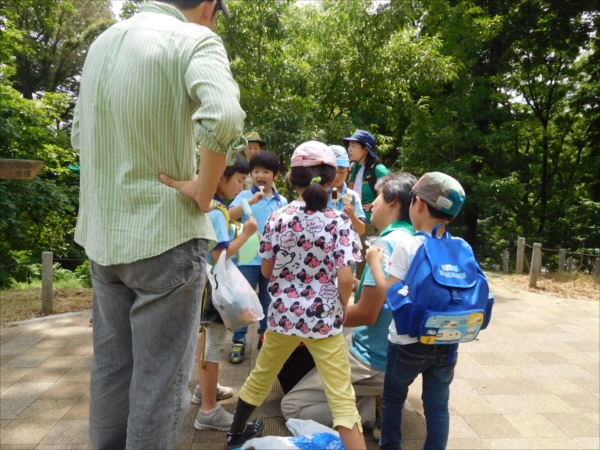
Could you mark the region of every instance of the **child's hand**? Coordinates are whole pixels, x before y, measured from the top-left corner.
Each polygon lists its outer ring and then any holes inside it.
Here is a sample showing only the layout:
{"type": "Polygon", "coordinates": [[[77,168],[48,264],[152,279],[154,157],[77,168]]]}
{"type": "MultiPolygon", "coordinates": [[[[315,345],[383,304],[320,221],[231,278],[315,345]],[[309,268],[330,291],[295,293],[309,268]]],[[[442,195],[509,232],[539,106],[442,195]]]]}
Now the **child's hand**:
{"type": "Polygon", "coordinates": [[[344,211],[351,219],[354,218],[355,214],[355,209],[353,205],[349,204],[344,204],[344,211]]]}
{"type": "Polygon", "coordinates": [[[371,268],[375,266],[380,266],[383,260],[384,254],[384,250],[380,247],[373,245],[368,247],[366,253],[365,259],[371,268]]]}
{"type": "Polygon", "coordinates": [[[245,223],[244,222],[243,234],[249,237],[256,233],[258,229],[258,225],[256,220],[253,216],[249,216],[249,217],[245,223]]]}
{"type": "Polygon", "coordinates": [[[263,191],[262,190],[258,190],[249,200],[248,198],[248,203],[251,205],[257,204],[259,202],[263,199],[265,195],[263,191]]]}

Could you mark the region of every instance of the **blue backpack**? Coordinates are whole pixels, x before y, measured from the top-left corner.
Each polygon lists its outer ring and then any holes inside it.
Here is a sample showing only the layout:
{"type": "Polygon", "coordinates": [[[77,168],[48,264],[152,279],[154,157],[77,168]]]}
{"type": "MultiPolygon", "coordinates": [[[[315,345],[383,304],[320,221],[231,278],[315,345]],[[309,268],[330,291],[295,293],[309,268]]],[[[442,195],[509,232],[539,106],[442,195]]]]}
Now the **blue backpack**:
{"type": "Polygon", "coordinates": [[[430,345],[442,345],[457,344],[451,351],[452,357],[458,343],[471,341],[475,339],[481,329],[485,329],[490,322],[494,298],[490,296],[488,282],[477,262],[470,246],[461,239],[453,239],[448,231],[440,239],[435,236],[440,223],[432,230],[432,237],[425,233],[415,233],[427,237],[422,246],[418,249],[406,275],[406,279],[391,286],[387,293],[387,306],[392,309],[397,333],[418,338],[420,343],[430,345]]]}

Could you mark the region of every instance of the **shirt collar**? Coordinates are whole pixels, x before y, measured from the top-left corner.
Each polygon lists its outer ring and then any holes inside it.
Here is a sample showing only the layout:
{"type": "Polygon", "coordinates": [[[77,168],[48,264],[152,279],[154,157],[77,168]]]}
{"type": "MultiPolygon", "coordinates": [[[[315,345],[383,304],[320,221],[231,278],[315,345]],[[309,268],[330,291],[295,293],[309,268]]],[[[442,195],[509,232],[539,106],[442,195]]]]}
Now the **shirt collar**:
{"type": "Polygon", "coordinates": [[[172,16],[182,21],[187,23],[187,20],[181,11],[174,6],[158,2],[152,2],[144,5],[141,9],[142,12],[147,12],[163,14],[172,16]]]}
{"type": "MultiPolygon", "coordinates": [[[[281,200],[280,196],[277,191],[275,186],[273,184],[272,189],[273,193],[273,197],[278,201],[280,202],[281,200]]],[[[259,189],[256,185],[252,185],[254,186],[251,189],[251,193],[254,194],[259,191],[259,189]]]]}
{"type": "Polygon", "coordinates": [[[223,199],[222,199],[215,193],[213,197],[213,200],[218,201],[216,202],[224,203],[223,199]]]}
{"type": "Polygon", "coordinates": [[[398,220],[393,222],[389,225],[381,232],[380,236],[384,236],[396,230],[402,229],[409,232],[411,235],[414,234],[414,230],[410,222],[405,220],[398,220]]]}

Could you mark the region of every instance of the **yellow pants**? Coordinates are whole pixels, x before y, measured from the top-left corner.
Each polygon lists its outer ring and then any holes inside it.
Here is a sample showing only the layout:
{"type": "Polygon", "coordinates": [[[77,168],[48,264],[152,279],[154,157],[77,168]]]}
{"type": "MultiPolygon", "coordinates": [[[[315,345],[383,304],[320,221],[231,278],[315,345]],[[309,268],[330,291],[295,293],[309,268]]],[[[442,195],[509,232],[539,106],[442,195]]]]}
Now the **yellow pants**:
{"type": "Polygon", "coordinates": [[[267,329],[262,348],[256,361],[255,367],[241,389],[239,398],[252,405],[260,406],[271,390],[276,377],[284,364],[300,342],[304,342],[313,357],[318,371],[321,376],[327,400],[333,416],[333,424],[334,430],[339,426],[352,429],[356,424],[362,433],[361,417],[357,412],[355,394],[351,381],[350,367],[343,332],[333,337],[317,339],[308,339],[297,336],[284,335],[267,329]]]}

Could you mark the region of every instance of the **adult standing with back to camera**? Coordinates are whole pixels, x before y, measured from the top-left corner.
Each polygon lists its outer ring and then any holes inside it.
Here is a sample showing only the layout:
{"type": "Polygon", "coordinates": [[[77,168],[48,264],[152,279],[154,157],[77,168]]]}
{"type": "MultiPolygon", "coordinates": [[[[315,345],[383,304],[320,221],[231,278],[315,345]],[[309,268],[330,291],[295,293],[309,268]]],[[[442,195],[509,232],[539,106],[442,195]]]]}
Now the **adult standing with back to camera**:
{"type": "Polygon", "coordinates": [[[246,145],[242,132],[245,115],[239,104],[239,88],[233,79],[223,42],[213,32],[219,10],[230,16],[222,0],[167,0],[145,4],[138,14],[107,29],[90,47],[83,70],[72,132],[73,148],[80,152],[81,174],[80,209],[75,238],[89,256],[94,294],[94,364],[91,377],[90,432],[93,449],[174,448],[191,400],[188,384],[193,370],[207,251],[216,238],[210,222],[203,212],[208,210],[223,170],[246,145]],[[197,178],[196,141],[200,142],[201,162],[197,178]]]}
{"type": "MultiPolygon", "coordinates": [[[[365,249],[365,242],[368,237],[374,236],[378,236],[381,230],[377,230],[371,223],[371,213],[372,203],[378,195],[374,188],[377,180],[389,174],[389,170],[375,152],[376,142],[375,137],[367,131],[363,130],[356,130],[353,135],[347,138],[342,139],[348,151],[349,157],[353,163],[349,177],[349,182],[348,186],[360,196],[362,205],[366,216],[366,230],[360,237],[363,248],[363,257],[365,249]]],[[[357,263],[355,277],[360,281],[365,265],[364,257],[362,262],[357,263]]]]}

